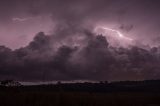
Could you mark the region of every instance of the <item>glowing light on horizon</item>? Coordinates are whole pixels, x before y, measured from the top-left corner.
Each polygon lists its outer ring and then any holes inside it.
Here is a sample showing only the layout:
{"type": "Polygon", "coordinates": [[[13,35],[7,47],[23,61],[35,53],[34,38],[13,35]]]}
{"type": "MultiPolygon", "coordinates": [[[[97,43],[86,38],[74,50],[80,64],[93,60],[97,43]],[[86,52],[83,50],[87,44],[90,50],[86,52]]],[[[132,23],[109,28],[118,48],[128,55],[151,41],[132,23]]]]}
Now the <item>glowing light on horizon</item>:
{"type": "Polygon", "coordinates": [[[100,26],[95,29],[99,28],[110,31],[114,32],[121,38],[122,38],[132,41],[134,39],[124,36],[120,31],[106,27],[100,26]]]}

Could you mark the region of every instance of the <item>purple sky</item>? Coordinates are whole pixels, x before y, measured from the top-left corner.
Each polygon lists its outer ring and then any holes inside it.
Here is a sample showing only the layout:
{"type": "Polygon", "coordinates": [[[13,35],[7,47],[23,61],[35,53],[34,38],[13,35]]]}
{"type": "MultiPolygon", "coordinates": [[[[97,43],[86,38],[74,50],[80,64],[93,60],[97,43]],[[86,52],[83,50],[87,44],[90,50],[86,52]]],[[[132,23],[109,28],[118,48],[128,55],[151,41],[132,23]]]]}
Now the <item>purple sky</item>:
{"type": "Polygon", "coordinates": [[[60,1],[56,0],[11,0],[13,1],[7,0],[1,0],[0,3],[0,44],[5,45],[13,49],[21,47],[26,45],[32,40],[36,33],[42,31],[48,34],[50,34],[53,32],[55,23],[62,21],[72,21],[77,24],[84,24],[84,25],[88,24],[94,27],[97,25],[103,25],[120,30],[122,32],[126,35],[144,42],[146,44],[152,44],[156,45],[160,42],[156,40],[159,39],[160,29],[160,17],[159,8],[160,2],[157,0],[134,0],[130,1],[126,0],[83,0],[82,1],[78,0],[71,0],[67,1],[63,0],[60,1]],[[134,27],[128,30],[126,28],[132,26],[134,27]]]}
{"type": "Polygon", "coordinates": [[[160,75],[160,31],[160,0],[0,0],[0,46],[0,71],[0,79],[12,79],[24,81],[32,81],[67,80],[133,80],[154,79],[158,79],[160,75]]]}

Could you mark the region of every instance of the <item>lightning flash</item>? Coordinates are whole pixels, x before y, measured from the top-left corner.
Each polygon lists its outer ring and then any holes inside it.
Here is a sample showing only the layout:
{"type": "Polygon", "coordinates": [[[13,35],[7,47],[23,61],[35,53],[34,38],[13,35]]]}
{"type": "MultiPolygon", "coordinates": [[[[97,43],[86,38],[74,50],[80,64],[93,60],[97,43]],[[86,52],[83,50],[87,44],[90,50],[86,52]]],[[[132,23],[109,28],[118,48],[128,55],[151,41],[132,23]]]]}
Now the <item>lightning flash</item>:
{"type": "Polygon", "coordinates": [[[132,41],[133,39],[125,36],[119,31],[117,30],[105,27],[100,26],[95,29],[99,28],[102,29],[103,29],[107,32],[106,33],[109,31],[116,33],[119,37],[124,39],[132,41]]]}

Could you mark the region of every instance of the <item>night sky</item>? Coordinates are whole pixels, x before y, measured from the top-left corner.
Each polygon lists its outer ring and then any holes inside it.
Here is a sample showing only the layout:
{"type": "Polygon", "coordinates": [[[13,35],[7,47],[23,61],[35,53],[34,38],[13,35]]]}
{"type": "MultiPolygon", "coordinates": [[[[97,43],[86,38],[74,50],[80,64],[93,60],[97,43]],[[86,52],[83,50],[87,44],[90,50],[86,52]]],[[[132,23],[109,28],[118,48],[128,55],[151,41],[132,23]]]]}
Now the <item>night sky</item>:
{"type": "Polygon", "coordinates": [[[64,80],[135,80],[156,79],[160,79],[160,4],[160,0],[0,0],[0,75],[0,80],[6,79],[10,79],[22,81],[41,81],[64,80]]]}

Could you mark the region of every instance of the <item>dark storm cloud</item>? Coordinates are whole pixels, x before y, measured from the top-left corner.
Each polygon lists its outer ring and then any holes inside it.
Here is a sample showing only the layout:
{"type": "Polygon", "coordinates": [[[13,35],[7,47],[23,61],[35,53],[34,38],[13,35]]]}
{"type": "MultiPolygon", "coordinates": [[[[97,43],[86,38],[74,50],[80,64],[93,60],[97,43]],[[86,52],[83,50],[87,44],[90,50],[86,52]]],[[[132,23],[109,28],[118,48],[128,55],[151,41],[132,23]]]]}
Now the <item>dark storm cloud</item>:
{"type": "MultiPolygon", "coordinates": [[[[144,34],[135,35],[135,38],[142,38],[149,39],[153,37],[149,35],[146,35],[149,27],[151,26],[156,26],[159,21],[159,15],[157,15],[158,11],[159,2],[156,0],[153,3],[149,0],[136,0],[132,1],[124,0],[85,0],[83,1],[77,0],[26,0],[28,1],[16,0],[12,1],[2,0],[0,4],[0,12],[3,19],[0,21],[7,20],[8,17],[13,17],[19,14],[27,13],[27,17],[49,15],[52,19],[55,26],[52,34],[48,35],[42,32],[38,33],[34,38],[28,45],[18,49],[12,50],[4,46],[0,46],[0,79],[30,80],[39,80],[43,81],[52,80],[87,80],[85,79],[94,80],[127,80],[150,79],[158,79],[160,75],[159,71],[160,67],[160,48],[158,47],[150,48],[146,49],[136,46],[131,45],[129,48],[117,47],[113,47],[103,35],[97,35],[93,33],[93,29],[98,25],[105,24],[115,24],[116,21],[116,27],[120,30],[129,33],[138,29],[142,30],[146,33],[144,34]],[[147,21],[151,20],[152,22],[147,21]]],[[[140,31],[138,31],[133,34],[136,34],[140,31]]],[[[155,37],[156,35],[152,35],[155,37]]]]}
{"type": "Polygon", "coordinates": [[[1,69],[0,73],[1,79],[5,79],[26,80],[34,81],[36,80],[40,81],[55,80],[96,80],[126,80],[151,79],[155,79],[159,78],[160,74],[158,70],[160,69],[159,64],[160,48],[155,47],[148,50],[143,49],[135,46],[128,48],[117,48],[109,46],[109,44],[107,40],[104,36],[100,35],[96,36],[95,35],[91,35],[90,39],[85,46],[82,47],[62,45],[55,50],[53,47],[54,43],[49,41],[52,40],[52,36],[45,35],[42,31],[35,36],[33,41],[27,46],[13,51],[10,49],[3,46],[0,47],[0,57],[1,69]]]}

